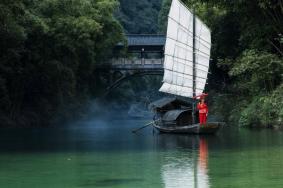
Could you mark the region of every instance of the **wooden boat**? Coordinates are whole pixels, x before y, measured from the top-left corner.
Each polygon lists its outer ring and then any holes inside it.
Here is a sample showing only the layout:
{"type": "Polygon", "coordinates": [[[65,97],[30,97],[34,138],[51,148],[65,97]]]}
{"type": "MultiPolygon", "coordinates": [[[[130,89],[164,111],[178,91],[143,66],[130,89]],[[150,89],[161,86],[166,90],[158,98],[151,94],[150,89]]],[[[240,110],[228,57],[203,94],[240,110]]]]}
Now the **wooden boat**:
{"type": "MultiPolygon", "coordinates": [[[[173,98],[163,98],[150,104],[150,108],[155,113],[153,126],[161,132],[166,133],[170,133],[193,134],[213,134],[217,132],[222,125],[222,122],[208,122],[204,125],[200,125],[199,123],[193,123],[191,103],[181,99],[173,98]]],[[[194,113],[195,119],[198,113],[194,113]]]]}
{"type": "Polygon", "coordinates": [[[179,0],[172,0],[168,17],[168,21],[164,57],[164,74],[162,87],[158,90],[167,94],[172,94],[176,97],[161,99],[152,103],[151,108],[155,113],[154,122],[154,127],[162,132],[173,133],[190,133],[201,134],[214,133],[220,128],[220,123],[208,121],[205,126],[200,126],[197,121],[196,100],[196,96],[203,94],[206,84],[207,76],[209,69],[211,42],[211,33],[209,28],[191,11],[179,0]],[[179,98],[184,96],[186,100],[179,98]]]}
{"type": "Polygon", "coordinates": [[[204,125],[196,124],[191,125],[175,126],[169,126],[167,127],[162,124],[155,123],[153,126],[158,130],[163,133],[172,133],[191,134],[213,134],[217,132],[221,125],[221,123],[219,122],[208,122],[208,123],[204,125]]]}

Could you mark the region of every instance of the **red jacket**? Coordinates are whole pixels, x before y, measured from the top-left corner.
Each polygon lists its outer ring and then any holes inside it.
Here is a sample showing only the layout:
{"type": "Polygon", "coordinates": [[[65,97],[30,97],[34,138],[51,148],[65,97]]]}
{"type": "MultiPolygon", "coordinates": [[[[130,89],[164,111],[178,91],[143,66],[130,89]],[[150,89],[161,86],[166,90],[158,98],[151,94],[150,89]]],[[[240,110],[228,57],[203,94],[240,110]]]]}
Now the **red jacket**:
{"type": "Polygon", "coordinates": [[[208,113],[208,108],[206,104],[204,102],[203,104],[199,102],[197,106],[197,108],[199,111],[199,113],[206,113],[204,114],[208,113]]]}

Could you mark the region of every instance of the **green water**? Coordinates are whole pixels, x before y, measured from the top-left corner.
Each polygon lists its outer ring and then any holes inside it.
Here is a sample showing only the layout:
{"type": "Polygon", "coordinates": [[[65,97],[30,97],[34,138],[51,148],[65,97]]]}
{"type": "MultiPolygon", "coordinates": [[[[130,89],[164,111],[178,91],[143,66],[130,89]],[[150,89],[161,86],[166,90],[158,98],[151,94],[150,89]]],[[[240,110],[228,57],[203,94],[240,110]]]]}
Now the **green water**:
{"type": "Polygon", "coordinates": [[[56,128],[18,129],[0,129],[0,188],[76,188],[80,187],[123,188],[171,188],[196,187],[200,188],[213,187],[217,188],[226,187],[273,187],[283,187],[283,133],[279,131],[265,130],[253,130],[229,128],[224,128],[215,136],[205,136],[173,135],[153,133],[150,127],[135,136],[129,131],[144,124],[148,120],[114,120],[110,121],[98,120],[78,123],[71,126],[56,128]]]}

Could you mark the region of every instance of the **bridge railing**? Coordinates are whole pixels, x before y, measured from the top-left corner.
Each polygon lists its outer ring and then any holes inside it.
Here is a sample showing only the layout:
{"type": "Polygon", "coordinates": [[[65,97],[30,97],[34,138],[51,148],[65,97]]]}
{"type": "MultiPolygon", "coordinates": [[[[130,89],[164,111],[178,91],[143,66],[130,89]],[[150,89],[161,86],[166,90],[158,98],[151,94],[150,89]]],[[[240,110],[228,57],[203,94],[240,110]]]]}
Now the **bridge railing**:
{"type": "Polygon", "coordinates": [[[141,58],[132,59],[126,58],[114,58],[110,60],[112,61],[111,62],[112,66],[118,66],[127,65],[127,66],[131,65],[135,66],[136,65],[163,65],[163,60],[165,59],[161,58],[151,58],[153,59],[141,58]]]}

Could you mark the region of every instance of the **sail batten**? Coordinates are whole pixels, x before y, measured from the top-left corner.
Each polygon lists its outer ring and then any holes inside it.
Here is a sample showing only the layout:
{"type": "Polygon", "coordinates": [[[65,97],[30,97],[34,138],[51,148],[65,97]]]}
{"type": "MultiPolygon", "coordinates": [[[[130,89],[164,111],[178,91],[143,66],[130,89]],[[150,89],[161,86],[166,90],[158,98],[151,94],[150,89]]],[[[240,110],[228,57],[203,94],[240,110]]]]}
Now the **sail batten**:
{"type": "MultiPolygon", "coordinates": [[[[164,69],[167,71],[181,74],[184,74],[184,76],[194,76],[192,74],[184,73],[185,72],[180,72],[176,70],[164,69]]],[[[208,72],[200,69],[195,69],[197,70],[204,73],[205,74],[209,73],[208,72]]],[[[208,78],[204,77],[203,77],[195,76],[201,79],[205,79],[205,80],[208,78]]]]}
{"type": "MultiPolygon", "coordinates": [[[[168,56],[173,57],[177,59],[186,60],[184,61],[194,62],[192,60],[188,60],[177,57],[171,56],[173,55],[164,54],[166,58],[166,56],[168,56]]],[[[209,68],[208,65],[202,64],[199,62],[195,64],[198,65],[208,68],[209,68]]],[[[202,56],[204,58],[208,60],[209,60],[209,58],[202,56]]],[[[179,63],[184,64],[186,63],[179,62],[179,63]]],[[[191,67],[193,66],[191,65],[187,65],[191,67]]],[[[166,69],[165,66],[164,69],[166,69]]]]}
{"type": "Polygon", "coordinates": [[[202,93],[205,87],[208,73],[211,47],[211,36],[209,28],[197,17],[195,19],[195,28],[194,25],[194,15],[183,3],[178,0],[172,0],[170,11],[168,17],[168,21],[164,57],[164,71],[163,84],[159,91],[186,97],[193,97],[193,88],[195,88],[196,95],[202,93]]]}
{"type": "MultiPolygon", "coordinates": [[[[173,84],[173,86],[184,87],[191,89],[193,89],[193,87],[180,85],[176,84],[173,84]]],[[[196,88],[197,90],[201,90],[203,88],[196,88]]]]}

